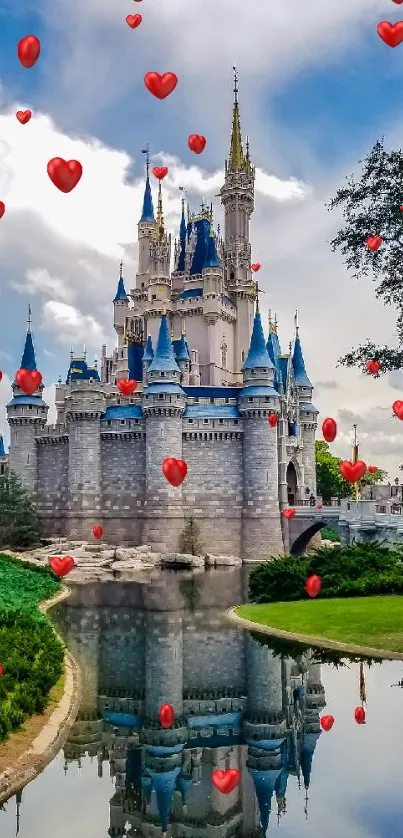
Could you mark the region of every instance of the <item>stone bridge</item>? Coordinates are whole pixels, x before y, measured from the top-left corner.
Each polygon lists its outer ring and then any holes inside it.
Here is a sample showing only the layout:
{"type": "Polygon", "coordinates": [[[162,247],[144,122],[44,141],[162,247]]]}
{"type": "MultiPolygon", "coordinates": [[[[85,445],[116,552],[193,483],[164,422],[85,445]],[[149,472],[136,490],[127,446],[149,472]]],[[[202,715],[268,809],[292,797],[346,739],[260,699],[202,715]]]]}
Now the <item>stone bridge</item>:
{"type": "Polygon", "coordinates": [[[340,541],[346,544],[378,542],[384,544],[403,542],[403,505],[392,501],[377,502],[372,500],[364,500],[354,501],[350,499],[341,501],[339,506],[324,506],[319,510],[308,505],[295,506],[296,514],[289,522],[288,528],[289,536],[289,552],[293,555],[300,555],[305,552],[307,545],[324,526],[331,526],[340,532],[340,541]]]}

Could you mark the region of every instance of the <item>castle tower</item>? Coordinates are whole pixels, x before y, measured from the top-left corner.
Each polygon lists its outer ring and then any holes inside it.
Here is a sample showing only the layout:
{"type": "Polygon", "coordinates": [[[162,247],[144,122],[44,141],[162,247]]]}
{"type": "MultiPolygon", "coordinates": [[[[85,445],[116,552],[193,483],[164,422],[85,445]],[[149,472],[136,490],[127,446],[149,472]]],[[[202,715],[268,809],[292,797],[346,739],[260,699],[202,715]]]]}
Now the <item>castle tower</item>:
{"type": "Polygon", "coordinates": [[[129,299],[126,293],[123,276],[123,264],[121,260],[120,267],[120,272],[116,294],[113,301],[114,307],[114,327],[118,337],[117,363],[115,372],[117,379],[125,378],[129,378],[128,367],[128,363],[126,335],[126,325],[129,308],[129,299]]]}
{"type": "Polygon", "coordinates": [[[167,316],[164,312],[161,321],[157,344],[153,360],[148,369],[146,386],[143,395],[143,411],[146,421],[146,497],[144,513],[143,543],[153,545],[162,551],[177,549],[179,536],[183,527],[182,486],[174,487],[167,481],[162,471],[162,464],[165,458],[172,457],[182,459],[182,419],[185,408],[185,394],[179,385],[181,371],[174,357],[167,316]]]}
{"type": "Polygon", "coordinates": [[[176,356],[176,360],[181,371],[181,384],[185,386],[189,386],[190,366],[190,357],[188,348],[187,343],[185,337],[184,327],[182,325],[182,332],[176,356]]]}
{"type": "Polygon", "coordinates": [[[304,480],[305,484],[310,490],[315,497],[316,495],[316,467],[315,444],[315,433],[317,426],[317,421],[318,411],[312,403],[313,386],[307,375],[299,334],[298,319],[298,315],[296,312],[295,319],[295,324],[296,330],[292,360],[294,379],[298,392],[300,419],[303,443],[302,458],[304,469],[304,480]]]}
{"type": "Polygon", "coordinates": [[[251,271],[251,250],[249,234],[249,220],[254,208],[254,190],[255,170],[250,160],[248,143],[245,153],[243,148],[238,99],[238,77],[234,67],[234,101],[229,160],[225,162],[225,182],[220,191],[221,199],[225,212],[224,254],[225,258],[225,282],[237,304],[237,317],[235,335],[234,368],[236,372],[240,372],[249,344],[253,320],[254,284],[251,271]]]}
{"type": "Polygon", "coordinates": [[[172,291],[180,291],[183,287],[183,279],[185,272],[186,254],[187,236],[187,232],[185,216],[185,201],[182,197],[182,208],[179,235],[179,240],[175,244],[175,251],[174,270],[172,274],[172,291]]]}
{"type": "MultiPolygon", "coordinates": [[[[14,380],[12,384],[13,398],[7,405],[7,418],[10,429],[9,468],[19,476],[25,488],[31,493],[35,493],[37,486],[38,456],[36,439],[38,432],[43,429],[46,423],[49,408],[42,398],[44,387],[42,382],[33,395],[26,395],[14,380]]],[[[28,325],[25,343],[20,368],[32,371],[37,370],[36,360],[31,327],[31,308],[29,307],[28,325]]]]}
{"type": "Polygon", "coordinates": [[[155,220],[151,189],[149,177],[149,153],[147,149],[146,166],[146,181],[143,202],[142,214],[138,226],[138,236],[139,252],[138,271],[136,277],[136,288],[140,290],[148,287],[150,276],[150,249],[151,239],[155,229],[155,220]]]}
{"type": "Polygon", "coordinates": [[[242,529],[242,557],[247,561],[279,554],[283,552],[283,542],[279,508],[278,487],[278,455],[277,428],[271,428],[268,422],[268,415],[274,412],[278,414],[280,406],[279,395],[273,386],[274,378],[274,366],[267,352],[257,297],[257,307],[248,356],[243,366],[244,387],[239,396],[239,411],[243,419],[243,496],[242,529]]]}
{"type": "MultiPolygon", "coordinates": [[[[215,386],[220,386],[222,382],[222,365],[223,358],[220,346],[222,339],[222,332],[225,325],[221,318],[221,299],[223,292],[223,269],[217,253],[215,236],[211,225],[207,246],[206,255],[202,272],[203,280],[203,309],[204,319],[207,324],[207,338],[209,373],[208,373],[210,385],[215,386]]],[[[230,369],[233,370],[233,359],[230,358],[230,369]]],[[[227,358],[225,353],[225,369],[227,366],[227,358]]]]}
{"type": "Polygon", "coordinates": [[[171,235],[166,233],[164,223],[162,199],[162,187],[159,181],[157,217],[153,234],[151,238],[150,249],[150,276],[149,303],[154,299],[167,302],[171,300],[170,260],[171,262],[171,235]]]}
{"type": "Polygon", "coordinates": [[[153,362],[154,355],[152,340],[150,334],[147,339],[146,346],[144,351],[142,360],[143,370],[143,380],[145,383],[147,373],[151,363],[153,362]]]}

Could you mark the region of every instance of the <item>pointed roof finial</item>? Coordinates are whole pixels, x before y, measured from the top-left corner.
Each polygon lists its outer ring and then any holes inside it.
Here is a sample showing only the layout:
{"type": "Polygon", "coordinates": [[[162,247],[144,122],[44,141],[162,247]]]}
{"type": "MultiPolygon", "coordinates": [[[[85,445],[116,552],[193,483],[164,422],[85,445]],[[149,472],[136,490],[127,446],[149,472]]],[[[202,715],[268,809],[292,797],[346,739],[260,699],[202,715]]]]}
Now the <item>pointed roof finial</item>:
{"type": "Polygon", "coordinates": [[[271,313],[271,309],[269,309],[268,317],[269,325],[269,330],[271,330],[272,324],[271,313]]]}
{"type": "Polygon", "coordinates": [[[74,356],[74,351],[73,346],[71,346],[70,353],[70,359],[73,360],[74,356]]]}
{"type": "Polygon", "coordinates": [[[27,329],[27,333],[29,334],[31,333],[32,317],[31,318],[32,313],[31,309],[31,305],[29,303],[28,308],[28,312],[27,329]]]}
{"type": "Polygon", "coordinates": [[[229,161],[228,162],[228,171],[233,172],[241,172],[246,170],[246,163],[242,143],[238,98],[238,77],[236,68],[234,65],[234,100],[232,126],[229,161]]]}
{"type": "Polygon", "coordinates": [[[87,354],[86,345],[84,345],[83,350],[84,361],[85,359],[86,361],[87,354]]]}
{"type": "Polygon", "coordinates": [[[295,325],[296,337],[297,339],[299,336],[299,329],[298,314],[298,310],[296,310],[294,320],[295,325]]]}
{"type": "Polygon", "coordinates": [[[234,76],[234,105],[238,104],[238,80],[237,69],[235,65],[233,66],[234,76]]]}
{"type": "Polygon", "coordinates": [[[157,211],[156,228],[156,233],[157,239],[160,243],[162,241],[164,234],[164,222],[163,215],[162,196],[162,192],[161,181],[159,182],[158,199],[157,211]]]}
{"type": "Polygon", "coordinates": [[[142,152],[141,153],[146,155],[146,174],[147,178],[149,177],[150,157],[150,152],[149,143],[147,143],[146,148],[142,150],[142,152]]]}
{"type": "Polygon", "coordinates": [[[122,278],[123,276],[123,259],[120,260],[119,277],[122,278]]]}

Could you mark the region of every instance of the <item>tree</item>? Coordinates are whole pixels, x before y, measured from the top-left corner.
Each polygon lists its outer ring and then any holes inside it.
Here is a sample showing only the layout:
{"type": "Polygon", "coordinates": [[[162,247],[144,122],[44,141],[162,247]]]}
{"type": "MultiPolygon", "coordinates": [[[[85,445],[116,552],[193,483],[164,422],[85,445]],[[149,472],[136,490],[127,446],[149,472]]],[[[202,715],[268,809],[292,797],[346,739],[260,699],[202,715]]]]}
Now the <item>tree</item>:
{"type": "Polygon", "coordinates": [[[354,270],[354,278],[362,278],[370,275],[377,284],[376,295],[386,305],[394,305],[397,315],[397,347],[378,346],[368,339],[366,343],[352,350],[339,360],[340,364],[350,367],[357,365],[366,372],[365,364],[369,359],[381,362],[381,371],[403,369],[403,210],[403,150],[386,152],[383,137],[375,145],[364,161],[360,179],[356,180],[353,175],[347,178],[347,185],[339,189],[328,205],[329,210],[342,207],[345,225],[331,242],[332,250],[341,252],[347,267],[354,270]],[[366,243],[367,237],[382,236],[382,246],[375,252],[371,252],[366,243]]]}
{"type": "Polygon", "coordinates": [[[187,521],[183,530],[180,536],[180,553],[201,556],[203,553],[204,548],[201,540],[199,524],[191,517],[187,521]]]}
{"type": "Polygon", "coordinates": [[[0,545],[4,547],[12,547],[27,548],[36,546],[40,542],[41,528],[41,523],[33,502],[29,494],[24,488],[19,477],[12,471],[0,479],[0,545]]]}
{"type": "MultiPolygon", "coordinates": [[[[344,498],[351,497],[354,493],[354,485],[345,480],[340,473],[339,468],[339,463],[343,460],[331,454],[328,443],[320,440],[315,442],[316,462],[317,486],[317,494],[321,496],[325,502],[329,502],[332,497],[344,498]]],[[[367,470],[359,485],[371,485],[382,481],[387,477],[387,472],[381,469],[377,469],[375,473],[371,474],[367,470]]]]}

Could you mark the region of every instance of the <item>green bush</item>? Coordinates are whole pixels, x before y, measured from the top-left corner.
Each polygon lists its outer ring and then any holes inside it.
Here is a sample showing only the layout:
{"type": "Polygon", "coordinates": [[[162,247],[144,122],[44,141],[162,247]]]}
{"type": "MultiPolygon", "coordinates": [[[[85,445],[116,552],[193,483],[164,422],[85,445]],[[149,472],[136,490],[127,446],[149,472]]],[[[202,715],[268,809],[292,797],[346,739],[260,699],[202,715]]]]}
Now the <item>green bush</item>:
{"type": "Polygon", "coordinates": [[[321,529],[320,532],[322,539],[324,539],[333,542],[341,542],[341,537],[340,533],[334,528],[330,526],[326,526],[321,529]]]}
{"type": "Polygon", "coordinates": [[[312,575],[319,575],[322,580],[321,598],[344,597],[403,593],[403,546],[395,545],[391,550],[376,544],[364,545],[342,546],[322,547],[302,559],[290,556],[282,556],[252,568],[249,581],[249,588],[251,600],[258,603],[297,600],[309,597],[305,589],[306,579],[312,575]]]}
{"type": "Polygon", "coordinates": [[[29,494],[24,488],[18,475],[13,472],[10,472],[0,480],[0,543],[1,547],[28,549],[39,544],[41,532],[41,523],[32,499],[29,494]]]}

